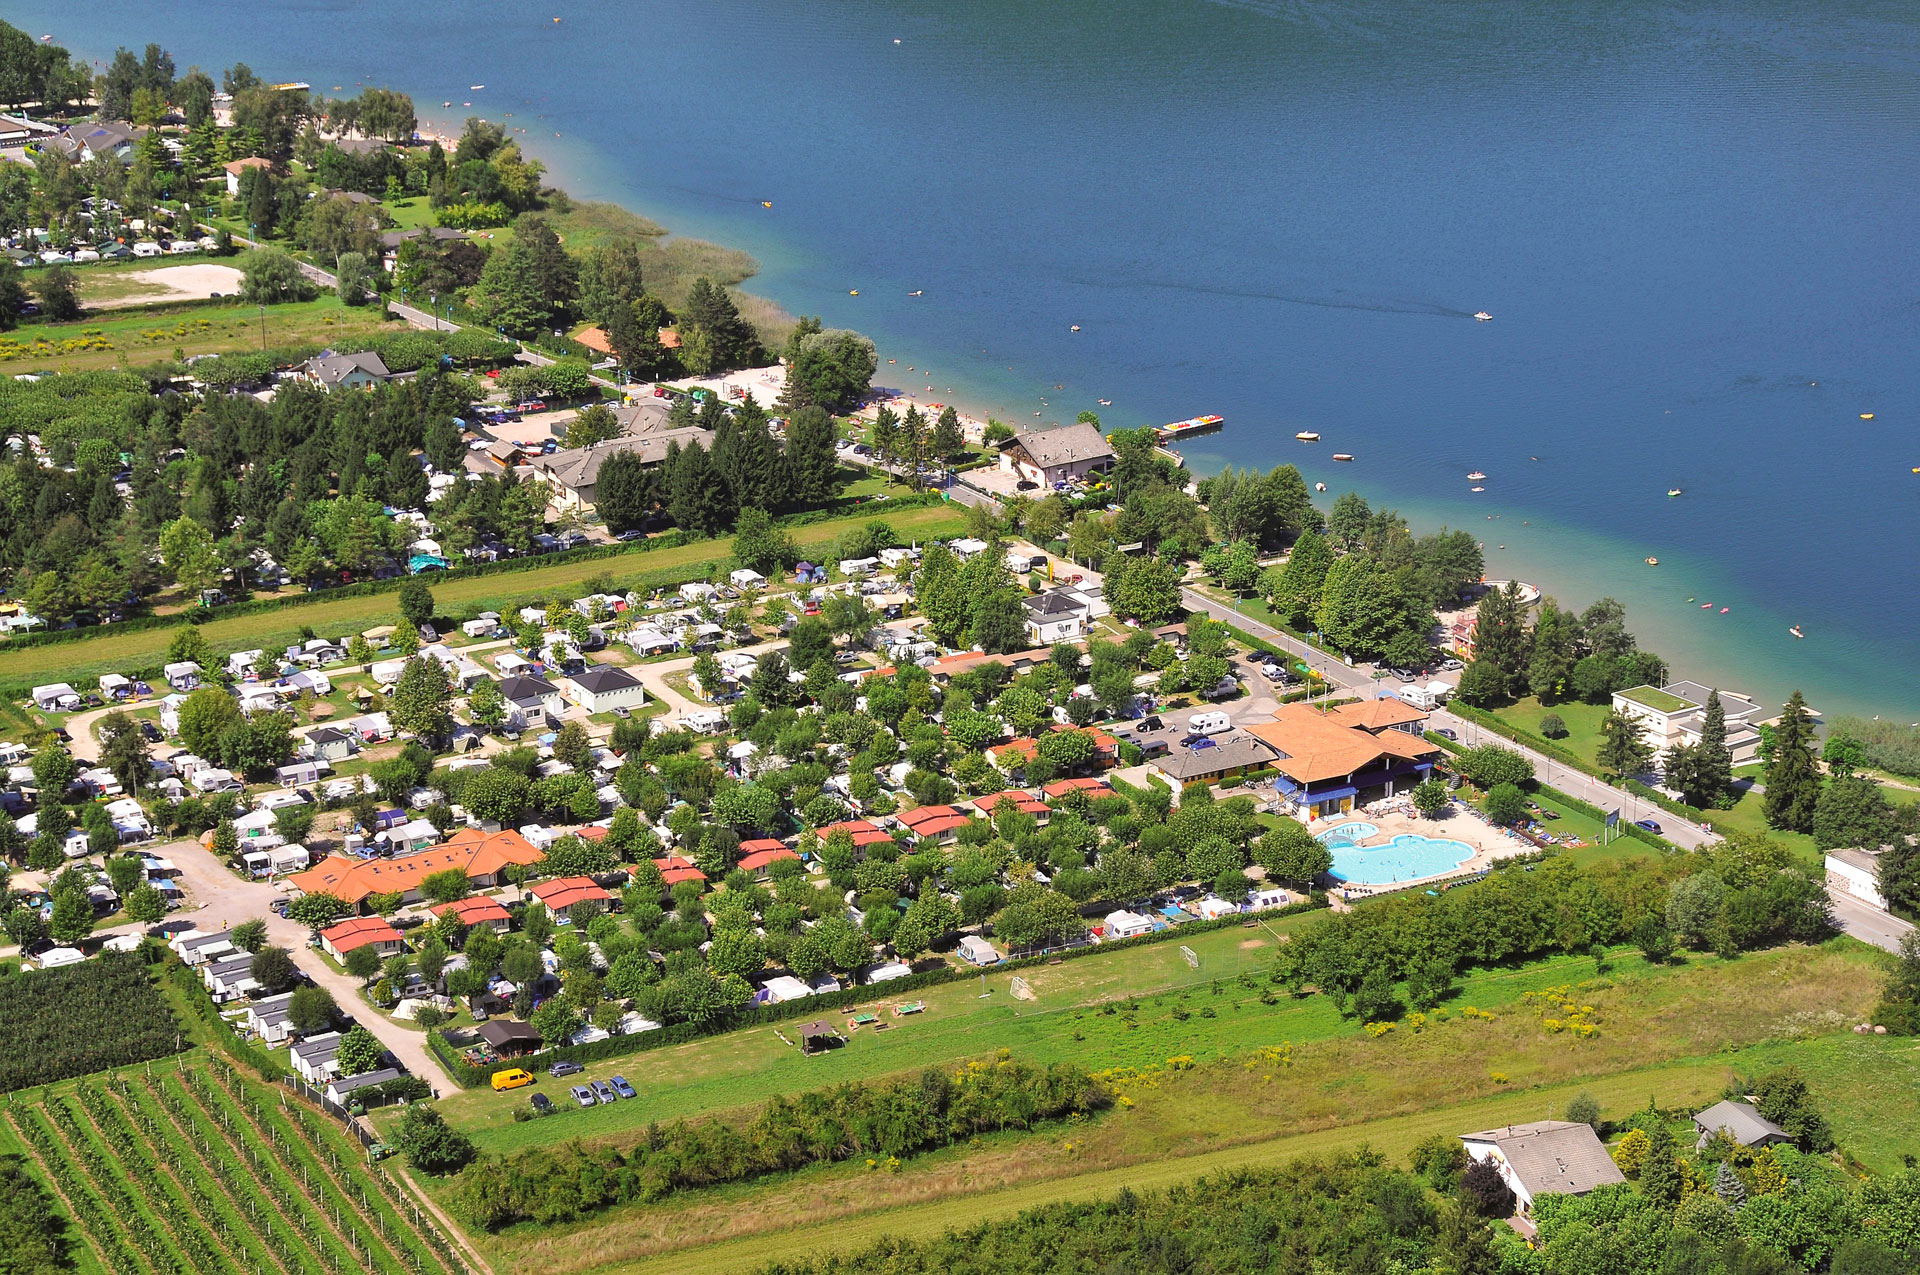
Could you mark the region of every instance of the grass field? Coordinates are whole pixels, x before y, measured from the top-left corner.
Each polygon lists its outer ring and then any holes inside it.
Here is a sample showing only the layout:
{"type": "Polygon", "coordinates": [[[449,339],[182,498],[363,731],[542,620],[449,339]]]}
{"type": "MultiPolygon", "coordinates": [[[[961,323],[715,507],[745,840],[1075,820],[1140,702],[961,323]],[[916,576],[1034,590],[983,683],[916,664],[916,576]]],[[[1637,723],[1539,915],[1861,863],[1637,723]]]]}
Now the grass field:
{"type": "MultiPolygon", "coordinates": [[[[1909,1100],[1920,1077],[1920,1053],[1911,1042],[1855,1036],[1842,1030],[1874,993],[1874,957],[1846,939],[1817,949],[1790,949],[1658,969],[1625,955],[1600,979],[1587,959],[1561,958],[1465,979],[1446,1019],[1369,1039],[1314,998],[1263,1008],[1232,982],[1217,999],[1204,987],[1188,991],[1187,1009],[1218,1005],[1216,1020],[1173,1018],[1178,996],[1142,997],[1136,1016],[1051,1011],[1058,1028],[1021,1037],[1011,1021],[975,1016],[968,1056],[1000,1044],[1028,1062],[1067,1056],[1096,1069],[1124,1061],[1140,1073],[1117,1084],[1134,1105],[1069,1127],[982,1140],[875,1173],[859,1161],[609,1211],[565,1230],[524,1226],[481,1239],[497,1266],[538,1273],[593,1269],[734,1269],[766,1260],[788,1246],[845,1248],[877,1235],[922,1233],[1049,1200],[1187,1180],[1203,1172],[1367,1143],[1398,1158],[1420,1137],[1560,1114],[1573,1093],[1589,1089],[1616,1118],[1655,1099],[1673,1107],[1711,1102],[1732,1077],[1792,1062],[1805,1069],[1845,1148],[1872,1169],[1892,1168],[1920,1134],[1920,1108],[1909,1100]],[[1568,986],[1592,1008],[1599,1035],[1583,1040],[1549,1029],[1525,993],[1568,986]],[[1194,1058],[1191,1069],[1166,1064],[1176,1054],[1194,1058]],[[809,1233],[791,1230],[792,1218],[805,1218],[809,1233]],[[1493,1017],[1458,1012],[1469,1004],[1493,1017]]],[[[746,1033],[715,1042],[672,1092],[695,1103],[737,1101],[769,1071],[786,1072],[786,1092],[857,1078],[847,1065],[875,1063],[879,1039],[789,1069],[760,1055],[746,1033]],[[727,1091],[706,1088],[699,1067],[725,1068],[742,1052],[755,1055],[727,1091]]],[[[614,1116],[618,1107],[531,1122],[553,1137],[578,1138],[596,1115],[614,1116]]],[[[649,1081],[626,1071],[646,1094],[649,1081]]]]}
{"type": "Polygon", "coordinates": [[[400,328],[398,321],[383,320],[380,307],[344,307],[335,296],[324,296],[315,300],[267,307],[211,302],[189,305],[171,305],[156,313],[141,310],[111,311],[70,324],[33,326],[0,337],[0,365],[14,365],[8,370],[54,372],[135,367],[174,358],[176,349],[189,356],[261,349],[303,344],[324,344],[346,336],[400,328]]]}
{"type": "MultiPolygon", "coordinates": [[[[584,580],[606,573],[623,589],[645,589],[685,580],[697,567],[726,560],[731,550],[731,538],[696,542],[643,554],[572,562],[521,572],[442,579],[432,585],[437,604],[446,615],[487,608],[503,610],[563,592],[570,598],[584,580]]],[[[172,636],[169,628],[98,635],[100,636],[5,652],[0,673],[9,687],[26,687],[50,679],[90,684],[102,673],[158,666],[172,636]]],[[[355,632],[394,620],[397,610],[396,593],[386,592],[287,607],[283,611],[212,620],[199,628],[217,650],[249,648],[277,649],[299,639],[303,627],[328,635],[355,632]]],[[[830,542],[850,527],[883,516],[903,538],[924,539],[957,534],[965,527],[959,507],[943,505],[909,509],[890,514],[878,509],[792,529],[793,538],[801,547],[830,542]]]]}

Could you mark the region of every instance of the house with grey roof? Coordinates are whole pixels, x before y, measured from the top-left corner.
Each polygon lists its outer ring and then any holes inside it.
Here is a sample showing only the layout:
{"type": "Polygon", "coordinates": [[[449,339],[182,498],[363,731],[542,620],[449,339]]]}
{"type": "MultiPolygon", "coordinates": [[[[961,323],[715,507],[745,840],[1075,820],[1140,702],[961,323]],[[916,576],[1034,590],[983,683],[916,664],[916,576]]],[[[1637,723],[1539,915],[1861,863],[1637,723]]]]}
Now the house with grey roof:
{"type": "Polygon", "coordinates": [[[1626,1181],[1590,1125],[1584,1123],[1547,1120],[1505,1126],[1459,1136],[1469,1158],[1493,1165],[1515,1195],[1521,1211],[1529,1211],[1537,1197],[1548,1194],[1584,1194],[1600,1186],[1626,1181]]]}
{"type": "Polygon", "coordinates": [[[1094,472],[1108,469],[1114,461],[1114,452],[1099,429],[1090,423],[1080,422],[1070,425],[1041,430],[1017,430],[1013,439],[1002,445],[1000,467],[1002,473],[1050,487],[1055,481],[1084,479],[1094,472]]]}
{"type": "Polygon", "coordinates": [[[565,696],[590,714],[606,713],[618,708],[634,709],[645,704],[645,691],[641,681],[625,668],[610,664],[596,664],[562,681],[561,688],[565,696]]]}
{"type": "Polygon", "coordinates": [[[550,718],[556,722],[565,711],[565,703],[559,688],[541,676],[522,676],[505,677],[499,684],[499,689],[508,706],[509,722],[519,729],[537,729],[547,724],[550,718]]]}
{"type": "Polygon", "coordinates": [[[1085,636],[1091,612],[1085,601],[1071,591],[1056,589],[1023,600],[1028,638],[1033,646],[1050,646],[1057,642],[1075,641],[1085,636]]]}
{"type": "Polygon", "coordinates": [[[344,1105],[355,1092],[400,1079],[403,1073],[396,1068],[387,1067],[351,1077],[336,1077],[328,1082],[323,1092],[328,1099],[338,1105],[344,1105]]]}
{"type": "Polygon", "coordinates": [[[333,1031],[293,1042],[290,1051],[292,1068],[310,1085],[321,1086],[338,1076],[337,1052],[342,1038],[339,1032],[333,1031]]]}
{"type": "Polygon", "coordinates": [[[1745,1101],[1724,1100],[1696,1114],[1692,1119],[1698,1132],[1697,1147],[1705,1147],[1717,1133],[1725,1132],[1738,1146],[1759,1147],[1794,1141],[1792,1135],[1760,1114],[1754,1105],[1745,1101]]]}
{"type": "Polygon", "coordinates": [[[601,468],[611,456],[622,454],[637,455],[645,466],[659,465],[666,461],[671,450],[695,446],[710,449],[713,438],[711,431],[693,427],[658,429],[648,426],[646,432],[605,440],[586,447],[560,451],[537,459],[535,466],[540,477],[552,485],[555,503],[565,507],[586,507],[595,504],[595,490],[601,468]]]}
{"type": "Polygon", "coordinates": [[[325,389],[348,388],[367,389],[394,376],[378,354],[370,351],[347,354],[327,352],[309,359],[295,367],[295,374],[325,389]]]}
{"type": "Polygon", "coordinates": [[[1248,733],[1238,731],[1222,735],[1195,738],[1190,742],[1172,745],[1167,753],[1152,760],[1151,767],[1176,787],[1189,783],[1201,782],[1212,783],[1226,777],[1239,775],[1269,765],[1278,758],[1278,751],[1264,741],[1248,733]]]}

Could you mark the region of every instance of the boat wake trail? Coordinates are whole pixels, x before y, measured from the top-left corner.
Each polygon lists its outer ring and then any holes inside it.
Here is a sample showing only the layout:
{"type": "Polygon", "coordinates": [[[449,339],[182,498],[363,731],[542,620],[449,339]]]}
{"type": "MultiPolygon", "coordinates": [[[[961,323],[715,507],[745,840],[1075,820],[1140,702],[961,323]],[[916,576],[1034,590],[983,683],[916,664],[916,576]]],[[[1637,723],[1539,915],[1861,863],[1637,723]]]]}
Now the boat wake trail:
{"type": "Polygon", "coordinates": [[[1122,281],[1064,276],[1061,281],[1086,287],[1122,291],[1138,288],[1269,301],[1298,306],[1473,320],[1475,312],[1439,303],[1404,299],[1372,299],[1360,297],[1318,296],[1225,285],[1141,279],[1122,281]]]}

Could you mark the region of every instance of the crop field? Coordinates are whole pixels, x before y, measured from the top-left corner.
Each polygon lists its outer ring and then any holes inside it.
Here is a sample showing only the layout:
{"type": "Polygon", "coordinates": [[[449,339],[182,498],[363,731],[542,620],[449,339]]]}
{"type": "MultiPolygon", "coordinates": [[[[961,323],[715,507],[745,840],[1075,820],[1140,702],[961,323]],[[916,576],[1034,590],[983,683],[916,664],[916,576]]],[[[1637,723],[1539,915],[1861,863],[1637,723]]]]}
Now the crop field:
{"type": "MultiPolygon", "coordinates": [[[[443,614],[488,608],[501,609],[544,600],[556,591],[577,590],[584,581],[606,573],[622,589],[646,589],[687,580],[704,564],[723,562],[731,553],[731,537],[620,557],[591,559],[524,571],[434,581],[432,590],[443,614]]],[[[93,682],[101,673],[158,667],[172,635],[170,629],[158,628],[92,637],[11,651],[0,643],[0,676],[9,688],[24,688],[53,678],[81,685],[93,682]]],[[[396,594],[385,592],[316,602],[272,612],[208,621],[199,630],[219,651],[256,647],[273,650],[299,640],[304,627],[319,633],[353,633],[397,618],[396,594]]],[[[851,527],[883,516],[902,537],[922,539],[957,534],[965,526],[962,512],[954,506],[925,506],[888,514],[881,509],[790,529],[795,542],[803,547],[830,542],[851,527]]]]}
{"type": "Polygon", "coordinates": [[[151,978],[145,959],[133,953],[104,953],[92,960],[66,967],[26,973],[0,984],[0,1093],[53,1082],[114,1066],[159,1058],[181,1049],[185,1043],[180,1027],[151,978]]]}
{"type": "MultiPolygon", "coordinates": [[[[566,1227],[518,1226],[480,1239],[494,1265],[544,1275],[583,1270],[735,1270],[824,1243],[838,1250],[879,1235],[921,1233],[1047,1201],[1188,1180],[1201,1173],[1367,1144],[1398,1158],[1420,1137],[1559,1115],[1573,1094],[1589,1090],[1613,1119],[1656,1099],[1663,1107],[1706,1105],[1735,1077],[1793,1063],[1805,1071],[1847,1151],[1873,1170],[1892,1170],[1920,1135],[1920,1107],[1910,1101],[1920,1077],[1920,1053],[1909,1040],[1857,1036],[1844,1029],[1875,994],[1877,961],[1858,944],[1844,941],[1657,968],[1621,954],[1598,976],[1590,959],[1566,957],[1472,976],[1439,1013],[1374,1038],[1311,998],[1272,1009],[1219,1007],[1244,993],[1234,981],[1216,998],[1209,983],[1115,1007],[1063,1012],[1051,1043],[1006,1032],[1007,1023],[972,1020],[972,1055],[1005,1044],[1021,1062],[1046,1061],[1049,1047],[1092,1069],[1137,1057],[1109,1073],[1122,1102],[1114,1112],[1042,1131],[994,1136],[878,1170],[859,1160],[612,1209],[566,1227]],[[1598,1033],[1582,1039],[1549,1020],[1569,996],[1590,1005],[1598,1033]],[[1205,1033],[1237,1031],[1231,1042],[1205,1033]]],[[[624,1073],[644,1091],[641,1100],[513,1125],[557,1140],[593,1136],[594,1122],[646,1104],[645,1058],[624,1073]]],[[[794,1071],[775,1063],[787,1092],[865,1076],[865,1072],[794,1071]]],[[[726,1096],[693,1081],[669,1088],[692,1109],[701,1093],[719,1111],[726,1096]]],[[[880,1042],[857,1042],[852,1048],[805,1063],[840,1068],[880,1042]]],[[[730,1077],[741,1098],[768,1069],[763,1058],[753,1071],[730,1077]]],[[[715,1049],[698,1063],[724,1069],[730,1056],[715,1049]]],[[[751,1039],[727,1037],[731,1049],[758,1053],[751,1039]]]]}
{"type": "Polygon", "coordinates": [[[69,1213],[98,1269],[113,1275],[206,1275],[234,1271],[263,1275],[340,1275],[361,1270],[386,1275],[467,1275],[471,1268],[432,1219],[417,1208],[383,1167],[365,1165],[363,1151],[329,1122],[241,1075],[219,1058],[197,1053],[188,1059],[91,1077],[31,1103],[17,1100],[6,1110],[6,1129],[69,1213]]]}

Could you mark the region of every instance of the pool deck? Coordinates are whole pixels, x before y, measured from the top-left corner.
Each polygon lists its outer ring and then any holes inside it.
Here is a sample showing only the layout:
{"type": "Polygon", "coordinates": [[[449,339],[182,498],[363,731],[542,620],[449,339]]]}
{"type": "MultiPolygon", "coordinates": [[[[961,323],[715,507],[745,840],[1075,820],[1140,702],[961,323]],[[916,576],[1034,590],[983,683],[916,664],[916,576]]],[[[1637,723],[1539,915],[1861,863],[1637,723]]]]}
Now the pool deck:
{"type": "Polygon", "coordinates": [[[1458,841],[1474,849],[1473,856],[1453,869],[1435,875],[1394,883],[1342,885],[1336,887],[1339,897],[1352,900],[1479,874],[1499,860],[1532,852],[1538,848],[1509,831],[1491,826],[1481,815],[1455,802],[1440,819],[1430,820],[1413,813],[1410,803],[1394,801],[1377,810],[1362,810],[1314,821],[1308,828],[1316,836],[1345,824],[1362,822],[1374,825],[1380,831],[1358,843],[1361,848],[1385,844],[1399,834],[1458,841]]]}

